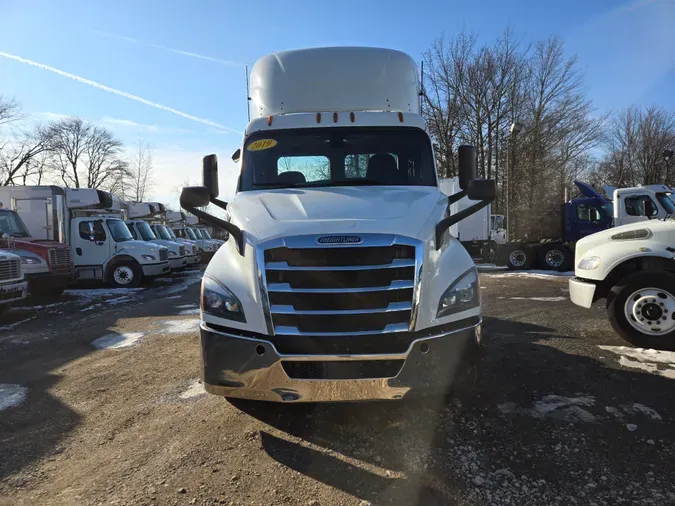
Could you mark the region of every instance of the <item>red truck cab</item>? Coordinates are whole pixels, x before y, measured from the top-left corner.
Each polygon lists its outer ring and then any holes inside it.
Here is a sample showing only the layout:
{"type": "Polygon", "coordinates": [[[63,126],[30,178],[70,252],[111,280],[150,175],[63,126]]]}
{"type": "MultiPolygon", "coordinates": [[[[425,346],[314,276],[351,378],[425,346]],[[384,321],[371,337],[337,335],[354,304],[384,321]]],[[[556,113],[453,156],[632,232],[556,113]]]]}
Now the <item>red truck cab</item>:
{"type": "Polygon", "coordinates": [[[25,278],[28,283],[28,291],[35,296],[42,296],[57,297],[62,294],[68,284],[73,278],[74,270],[70,246],[55,241],[45,240],[40,240],[33,238],[19,215],[15,211],[5,208],[0,202],[0,248],[5,249],[20,257],[25,278]]]}

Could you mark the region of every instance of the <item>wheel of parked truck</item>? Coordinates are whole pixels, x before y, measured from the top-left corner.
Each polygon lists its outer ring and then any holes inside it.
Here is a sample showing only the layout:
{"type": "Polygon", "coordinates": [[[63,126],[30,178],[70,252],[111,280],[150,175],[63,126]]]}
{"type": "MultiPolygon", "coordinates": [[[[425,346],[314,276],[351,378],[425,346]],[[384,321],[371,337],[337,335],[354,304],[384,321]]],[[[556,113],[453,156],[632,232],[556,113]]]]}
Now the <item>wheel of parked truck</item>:
{"type": "Polygon", "coordinates": [[[571,268],[573,261],[573,256],[570,250],[565,245],[558,243],[546,244],[539,247],[538,256],[538,262],[541,267],[548,270],[565,271],[569,270],[571,268]]]}
{"type": "Polygon", "coordinates": [[[519,270],[528,269],[532,266],[534,259],[534,255],[532,250],[530,247],[517,245],[512,245],[507,252],[506,257],[506,265],[511,270],[519,270]]]}
{"type": "Polygon", "coordinates": [[[118,288],[131,288],[136,287],[140,284],[142,277],[142,271],[138,265],[131,262],[119,262],[110,267],[110,279],[113,285],[118,288]]]}
{"type": "Polygon", "coordinates": [[[662,272],[638,272],[625,278],[610,291],[607,302],[607,310],[610,323],[616,332],[625,340],[638,347],[671,350],[675,350],[675,275],[662,272]]]}

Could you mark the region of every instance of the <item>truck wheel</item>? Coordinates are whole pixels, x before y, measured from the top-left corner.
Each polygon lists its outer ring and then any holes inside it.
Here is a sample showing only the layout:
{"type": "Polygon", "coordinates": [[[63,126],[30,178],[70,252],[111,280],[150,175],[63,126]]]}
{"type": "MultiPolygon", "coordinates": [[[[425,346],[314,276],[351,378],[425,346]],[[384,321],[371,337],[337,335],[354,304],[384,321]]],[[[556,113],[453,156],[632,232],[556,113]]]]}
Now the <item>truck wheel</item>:
{"type": "Polygon", "coordinates": [[[528,269],[532,266],[534,259],[534,255],[531,248],[525,246],[513,245],[508,251],[506,257],[506,264],[509,270],[519,270],[528,269]]]}
{"type": "Polygon", "coordinates": [[[573,261],[572,253],[565,245],[553,243],[553,244],[543,246],[539,249],[538,262],[544,269],[560,271],[565,271],[569,270],[573,261]]]}
{"type": "Polygon", "coordinates": [[[140,284],[142,277],[142,271],[138,265],[130,262],[122,262],[113,265],[110,269],[110,278],[113,285],[117,288],[135,288],[140,284]]]}
{"type": "Polygon", "coordinates": [[[631,275],[622,280],[619,285],[613,287],[608,297],[607,310],[609,321],[616,332],[625,340],[638,347],[671,350],[675,350],[675,276],[668,273],[647,273],[643,272],[631,275]]]}

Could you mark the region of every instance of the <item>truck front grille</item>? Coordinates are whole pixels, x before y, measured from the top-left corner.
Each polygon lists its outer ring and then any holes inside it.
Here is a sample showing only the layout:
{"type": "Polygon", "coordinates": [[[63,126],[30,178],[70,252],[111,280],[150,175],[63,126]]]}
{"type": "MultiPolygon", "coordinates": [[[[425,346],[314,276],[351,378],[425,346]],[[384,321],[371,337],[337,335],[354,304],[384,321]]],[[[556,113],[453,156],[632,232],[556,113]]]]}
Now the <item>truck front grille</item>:
{"type": "Polygon", "coordinates": [[[166,249],[160,249],[159,256],[160,261],[164,261],[168,260],[168,250],[166,249]]]}
{"type": "Polygon", "coordinates": [[[64,248],[60,249],[49,249],[49,262],[52,267],[69,266],[72,262],[72,256],[70,248],[64,248]]]}
{"type": "Polygon", "coordinates": [[[0,259],[0,281],[16,280],[21,278],[21,267],[19,259],[0,259]]]}
{"type": "Polygon", "coordinates": [[[182,245],[180,245],[179,248],[179,256],[185,256],[185,247],[182,245]]]}
{"type": "Polygon", "coordinates": [[[314,236],[290,237],[265,250],[259,258],[259,264],[263,264],[273,333],[278,336],[312,335],[314,340],[319,335],[357,335],[408,331],[414,321],[414,288],[419,267],[418,253],[422,246],[415,241],[396,236],[367,235],[361,244],[351,246],[315,245],[314,236]]]}

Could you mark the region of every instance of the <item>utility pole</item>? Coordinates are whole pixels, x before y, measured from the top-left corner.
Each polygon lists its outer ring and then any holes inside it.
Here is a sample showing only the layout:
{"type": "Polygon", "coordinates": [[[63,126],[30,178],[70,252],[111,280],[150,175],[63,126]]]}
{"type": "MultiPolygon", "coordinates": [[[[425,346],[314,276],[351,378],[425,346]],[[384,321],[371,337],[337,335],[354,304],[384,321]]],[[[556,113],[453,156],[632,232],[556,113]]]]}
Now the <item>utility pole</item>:
{"type": "Polygon", "coordinates": [[[514,163],[511,162],[511,156],[513,156],[515,161],[515,150],[513,145],[516,137],[523,127],[521,123],[515,122],[510,125],[509,134],[507,138],[506,159],[506,174],[507,178],[506,199],[506,241],[510,243],[511,237],[511,189],[512,171],[514,163]]]}

